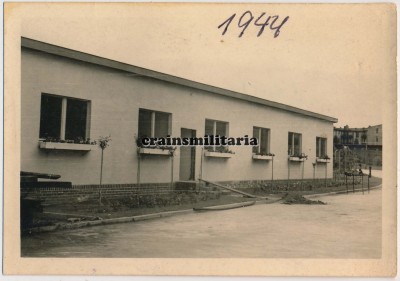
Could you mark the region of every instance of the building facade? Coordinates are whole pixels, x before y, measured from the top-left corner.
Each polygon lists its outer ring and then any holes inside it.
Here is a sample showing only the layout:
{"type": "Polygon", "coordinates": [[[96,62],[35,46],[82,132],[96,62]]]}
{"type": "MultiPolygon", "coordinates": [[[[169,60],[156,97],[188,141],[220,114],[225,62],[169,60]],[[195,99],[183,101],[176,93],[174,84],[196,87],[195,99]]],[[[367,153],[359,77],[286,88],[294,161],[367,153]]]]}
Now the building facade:
{"type": "Polygon", "coordinates": [[[367,129],[367,141],[368,145],[382,146],[382,124],[379,125],[371,126],[370,125],[367,129]]]}
{"type": "Polygon", "coordinates": [[[336,144],[351,145],[358,145],[365,144],[367,141],[367,135],[368,137],[367,131],[369,131],[365,128],[351,128],[347,125],[342,128],[334,128],[334,143],[336,144]]]}
{"type": "Polygon", "coordinates": [[[200,177],[207,180],[216,181],[269,180],[273,177],[277,179],[313,178],[313,163],[317,163],[320,172],[332,178],[332,164],[329,160],[333,153],[333,125],[338,119],[312,112],[165,74],[22,37],[21,76],[21,171],[61,174],[63,180],[78,184],[99,184],[102,152],[98,145],[98,139],[102,136],[110,136],[109,146],[103,151],[102,184],[145,183],[159,183],[196,180],[200,177]],[[246,146],[214,147],[178,147],[173,153],[167,148],[139,148],[136,141],[142,137],[168,137],[202,137],[206,135],[220,135],[232,137],[256,137],[261,144],[257,147],[246,146]]]}
{"type": "MultiPolygon", "coordinates": [[[[334,143],[335,151],[337,151],[337,155],[339,155],[339,151],[346,147],[346,149],[350,149],[354,165],[358,167],[359,164],[364,164],[367,166],[374,166],[378,167],[382,166],[382,124],[369,127],[365,128],[351,128],[347,125],[342,128],[334,128],[334,143]]],[[[338,162],[337,158],[334,162],[338,162]]]]}
{"type": "Polygon", "coordinates": [[[351,128],[347,125],[343,127],[334,128],[334,143],[340,145],[382,145],[382,124],[379,125],[369,126],[366,128],[351,128]]]}

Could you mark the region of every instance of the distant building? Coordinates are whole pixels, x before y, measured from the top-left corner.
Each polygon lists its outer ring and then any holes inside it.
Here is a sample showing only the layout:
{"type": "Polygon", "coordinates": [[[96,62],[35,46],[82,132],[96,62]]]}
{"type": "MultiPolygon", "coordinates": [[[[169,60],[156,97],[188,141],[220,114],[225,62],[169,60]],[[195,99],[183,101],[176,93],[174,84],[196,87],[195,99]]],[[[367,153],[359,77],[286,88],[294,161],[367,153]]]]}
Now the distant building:
{"type": "Polygon", "coordinates": [[[362,163],[367,165],[380,166],[382,165],[382,124],[379,125],[369,126],[366,128],[351,128],[347,125],[343,127],[334,128],[334,146],[335,150],[340,150],[345,146],[351,150],[354,155],[355,162],[362,163]]]}
{"type": "Polygon", "coordinates": [[[337,145],[366,145],[364,144],[371,145],[382,145],[382,124],[379,125],[371,126],[367,128],[351,128],[347,125],[343,127],[334,128],[334,143],[337,145]]]}
{"type": "Polygon", "coordinates": [[[365,144],[368,140],[368,129],[366,128],[351,128],[347,125],[342,128],[334,128],[334,143],[337,144],[350,145],[354,145],[365,144]]]}
{"type": "Polygon", "coordinates": [[[382,146],[382,124],[378,125],[372,126],[369,126],[367,129],[367,141],[368,145],[375,145],[382,146]]]}

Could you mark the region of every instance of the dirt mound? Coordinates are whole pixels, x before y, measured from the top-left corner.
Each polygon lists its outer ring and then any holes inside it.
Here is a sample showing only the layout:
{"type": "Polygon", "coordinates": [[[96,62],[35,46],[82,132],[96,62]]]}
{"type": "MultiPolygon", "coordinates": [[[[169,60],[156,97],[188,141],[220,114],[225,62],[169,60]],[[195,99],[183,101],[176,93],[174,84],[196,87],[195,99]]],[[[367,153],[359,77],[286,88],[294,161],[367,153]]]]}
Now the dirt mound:
{"type": "Polygon", "coordinates": [[[306,198],[301,195],[297,194],[287,194],[282,198],[283,200],[283,204],[290,204],[288,205],[295,204],[303,204],[312,205],[316,204],[319,205],[326,205],[326,203],[319,200],[315,201],[316,200],[311,200],[306,198]]]}

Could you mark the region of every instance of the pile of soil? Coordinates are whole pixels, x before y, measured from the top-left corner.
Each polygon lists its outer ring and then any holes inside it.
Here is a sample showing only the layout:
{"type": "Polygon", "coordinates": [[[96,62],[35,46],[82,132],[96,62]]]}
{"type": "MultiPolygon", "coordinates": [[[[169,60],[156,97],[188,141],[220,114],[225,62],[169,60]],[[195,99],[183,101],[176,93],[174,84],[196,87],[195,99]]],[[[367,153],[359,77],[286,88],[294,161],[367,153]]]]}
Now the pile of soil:
{"type": "Polygon", "coordinates": [[[308,199],[299,194],[287,194],[282,198],[283,200],[283,204],[287,204],[291,205],[294,204],[298,204],[315,205],[313,204],[322,205],[326,205],[326,203],[319,200],[316,200],[318,201],[308,199]]]}

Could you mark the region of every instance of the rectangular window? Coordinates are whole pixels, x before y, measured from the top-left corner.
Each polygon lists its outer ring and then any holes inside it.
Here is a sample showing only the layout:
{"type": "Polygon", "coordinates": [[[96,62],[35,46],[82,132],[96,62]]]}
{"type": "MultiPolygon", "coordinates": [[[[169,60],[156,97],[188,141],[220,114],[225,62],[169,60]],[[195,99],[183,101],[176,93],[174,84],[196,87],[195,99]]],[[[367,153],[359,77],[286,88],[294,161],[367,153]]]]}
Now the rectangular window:
{"type": "Polygon", "coordinates": [[[270,137],[270,130],[266,128],[254,127],[253,128],[253,137],[258,139],[258,141],[259,145],[257,147],[253,147],[253,153],[261,155],[266,155],[271,152],[270,151],[269,145],[270,141],[269,139],[270,137]]]}
{"type": "Polygon", "coordinates": [[[297,133],[289,132],[288,135],[288,154],[297,156],[301,154],[302,152],[301,145],[301,141],[302,135],[297,133]]]}
{"type": "Polygon", "coordinates": [[[327,140],[328,139],[324,138],[317,137],[316,140],[316,157],[321,158],[325,157],[327,154],[327,140]]]}
{"type": "Polygon", "coordinates": [[[86,100],[82,100],[78,99],[46,94],[42,94],[41,99],[40,128],[39,137],[47,139],[50,138],[64,140],[74,140],[72,141],[86,140],[89,136],[89,120],[90,102],[86,100]]]}
{"type": "Polygon", "coordinates": [[[219,121],[206,119],[205,124],[205,135],[214,136],[228,136],[228,122],[219,121]]]}
{"type": "MultiPolygon", "coordinates": [[[[218,137],[224,136],[228,137],[229,122],[226,122],[207,119],[205,121],[205,135],[210,136],[220,136],[218,137]]],[[[214,150],[217,148],[216,147],[209,146],[204,148],[210,150],[214,150]]]]}
{"type": "Polygon", "coordinates": [[[139,138],[147,137],[156,138],[166,137],[170,135],[171,129],[171,120],[172,114],[163,112],[153,111],[145,109],[139,109],[138,135],[139,138]]]}

